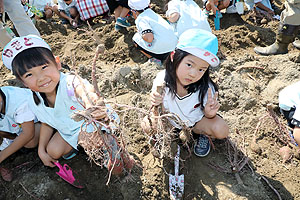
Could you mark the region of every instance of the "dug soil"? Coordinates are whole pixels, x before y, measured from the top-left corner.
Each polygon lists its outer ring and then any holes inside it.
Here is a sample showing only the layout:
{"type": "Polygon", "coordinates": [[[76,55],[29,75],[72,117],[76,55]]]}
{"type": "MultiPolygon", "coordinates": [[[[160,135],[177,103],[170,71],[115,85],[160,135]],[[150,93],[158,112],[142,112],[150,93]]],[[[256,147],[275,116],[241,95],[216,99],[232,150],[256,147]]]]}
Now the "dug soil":
{"type": "MultiPolygon", "coordinates": [[[[227,140],[222,141],[212,140],[214,148],[206,158],[199,158],[182,147],[182,158],[180,174],[184,174],[185,182],[184,199],[204,199],[239,200],[246,199],[253,200],[262,199],[266,200],[283,199],[300,199],[300,184],[299,161],[294,154],[286,163],[279,155],[279,149],[287,144],[279,138],[281,133],[273,119],[267,111],[267,105],[279,116],[278,107],[278,93],[284,87],[299,80],[300,70],[300,51],[289,45],[289,54],[263,57],[255,54],[253,48],[257,45],[271,45],[274,41],[279,21],[272,21],[262,24],[255,20],[249,13],[241,16],[237,14],[223,14],[221,21],[221,30],[212,32],[219,38],[219,56],[221,60],[220,66],[212,70],[213,80],[219,85],[220,114],[230,126],[230,138],[236,148],[233,148],[227,140]]],[[[83,190],[76,188],[61,179],[56,173],[59,169],[45,167],[39,158],[36,149],[29,151],[19,151],[0,165],[13,171],[13,181],[7,182],[0,178],[0,199],[12,200],[43,199],[87,200],[98,199],[108,200],[129,199],[169,199],[168,184],[168,174],[174,174],[173,161],[168,159],[155,159],[150,152],[148,143],[149,139],[142,131],[139,125],[141,116],[134,112],[130,112],[122,117],[124,134],[128,143],[128,150],[135,159],[137,164],[131,172],[131,177],[118,177],[114,176],[110,178],[107,170],[96,165],[91,161],[82,149],[77,156],[70,160],[59,160],[62,164],[67,163],[77,172],[77,177],[84,186],[83,190]]],[[[146,63],[148,59],[135,49],[132,38],[136,30],[135,26],[119,32],[114,31],[114,23],[106,23],[98,18],[92,28],[105,46],[105,53],[100,56],[96,63],[98,84],[101,92],[106,98],[118,103],[140,108],[147,111],[150,107],[149,94],[153,79],[159,70],[154,65],[146,63]]],[[[91,66],[97,45],[86,24],[77,29],[73,29],[68,26],[60,24],[58,19],[54,19],[55,23],[48,23],[42,20],[37,22],[37,26],[42,36],[51,47],[55,55],[59,56],[61,61],[73,70],[77,70],[82,77],[91,80],[91,66]]],[[[1,86],[20,84],[1,63],[1,86]]],[[[165,14],[163,1],[155,0],[151,4],[152,8],[161,15],[165,14]]],[[[209,22],[213,28],[213,16],[209,16],[209,22]]],[[[276,5],[281,6],[282,2],[277,1],[276,5]]]]}

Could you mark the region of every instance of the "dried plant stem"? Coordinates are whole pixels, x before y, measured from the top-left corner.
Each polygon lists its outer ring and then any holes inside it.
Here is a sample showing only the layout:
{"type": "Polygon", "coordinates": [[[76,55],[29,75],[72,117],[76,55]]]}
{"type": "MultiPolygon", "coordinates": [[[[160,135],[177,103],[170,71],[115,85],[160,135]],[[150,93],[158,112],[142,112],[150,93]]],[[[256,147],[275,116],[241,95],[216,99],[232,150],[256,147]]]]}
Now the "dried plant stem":
{"type": "Polygon", "coordinates": [[[38,200],[40,199],[30,193],[25,187],[22,183],[19,183],[27,194],[36,200],[38,200]]]}
{"type": "Polygon", "coordinates": [[[282,199],[278,191],[271,185],[267,179],[267,178],[262,175],[261,176],[261,177],[267,184],[274,192],[277,196],[279,200],[283,200],[282,199]]]}
{"type": "Polygon", "coordinates": [[[257,69],[263,69],[264,71],[265,67],[253,66],[242,66],[237,69],[238,71],[242,69],[252,68],[257,69]]]}

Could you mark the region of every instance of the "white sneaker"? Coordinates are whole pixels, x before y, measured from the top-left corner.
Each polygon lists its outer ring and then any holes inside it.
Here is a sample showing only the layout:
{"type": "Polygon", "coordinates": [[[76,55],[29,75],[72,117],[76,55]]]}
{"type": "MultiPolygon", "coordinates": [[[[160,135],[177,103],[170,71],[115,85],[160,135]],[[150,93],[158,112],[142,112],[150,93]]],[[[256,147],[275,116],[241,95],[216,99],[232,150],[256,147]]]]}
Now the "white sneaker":
{"type": "Polygon", "coordinates": [[[5,138],[3,138],[2,144],[0,146],[0,151],[1,151],[8,147],[14,140],[5,138]]]}

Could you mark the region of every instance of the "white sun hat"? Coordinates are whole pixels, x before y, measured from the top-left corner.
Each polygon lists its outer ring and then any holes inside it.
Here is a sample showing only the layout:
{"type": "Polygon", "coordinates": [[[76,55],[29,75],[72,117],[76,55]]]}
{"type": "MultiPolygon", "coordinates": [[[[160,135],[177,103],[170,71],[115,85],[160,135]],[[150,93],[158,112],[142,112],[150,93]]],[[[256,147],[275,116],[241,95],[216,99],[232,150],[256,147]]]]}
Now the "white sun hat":
{"type": "Polygon", "coordinates": [[[131,9],[136,10],[142,10],[149,6],[150,2],[150,0],[128,0],[128,5],[131,9]]]}
{"type": "Polygon", "coordinates": [[[218,46],[218,41],[216,36],[210,32],[207,31],[202,29],[189,29],[180,35],[178,43],[176,47],[178,49],[180,49],[200,58],[204,60],[210,64],[210,66],[214,67],[218,66],[220,62],[218,56],[217,58],[218,46]]]}
{"type": "Polygon", "coordinates": [[[2,59],[3,63],[8,69],[12,70],[12,63],[14,58],[21,52],[27,49],[37,47],[43,47],[48,49],[51,50],[50,46],[41,38],[35,35],[26,35],[28,36],[17,37],[12,39],[4,48],[2,54],[2,59]]]}

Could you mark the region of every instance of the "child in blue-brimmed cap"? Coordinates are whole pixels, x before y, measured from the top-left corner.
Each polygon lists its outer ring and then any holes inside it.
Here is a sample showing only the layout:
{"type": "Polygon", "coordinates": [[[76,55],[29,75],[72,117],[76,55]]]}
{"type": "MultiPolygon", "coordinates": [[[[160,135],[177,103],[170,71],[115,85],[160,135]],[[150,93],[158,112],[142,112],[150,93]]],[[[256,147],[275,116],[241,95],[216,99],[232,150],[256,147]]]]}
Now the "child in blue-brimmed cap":
{"type": "MultiPolygon", "coordinates": [[[[218,50],[218,42],[216,36],[207,31],[199,29],[189,29],[180,36],[176,49],[170,54],[165,63],[166,69],[158,73],[154,81],[152,91],[150,98],[152,105],[156,106],[163,103],[164,109],[172,113],[176,113],[189,127],[192,127],[193,132],[199,136],[194,147],[194,153],[201,158],[209,154],[210,148],[210,143],[207,136],[214,138],[221,139],[226,138],[229,134],[229,129],[227,124],[221,117],[217,115],[220,105],[217,100],[218,94],[216,84],[209,78],[209,67],[215,67],[219,65],[219,60],[216,55],[218,50]],[[161,85],[165,82],[166,86],[162,95],[156,91],[157,86],[161,85]]],[[[149,130],[149,122],[144,119],[142,126],[145,131],[149,130]]],[[[170,120],[171,124],[179,130],[183,127],[170,120]]]]}

